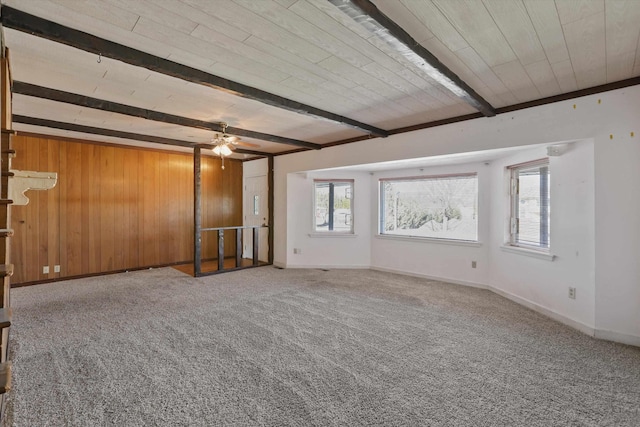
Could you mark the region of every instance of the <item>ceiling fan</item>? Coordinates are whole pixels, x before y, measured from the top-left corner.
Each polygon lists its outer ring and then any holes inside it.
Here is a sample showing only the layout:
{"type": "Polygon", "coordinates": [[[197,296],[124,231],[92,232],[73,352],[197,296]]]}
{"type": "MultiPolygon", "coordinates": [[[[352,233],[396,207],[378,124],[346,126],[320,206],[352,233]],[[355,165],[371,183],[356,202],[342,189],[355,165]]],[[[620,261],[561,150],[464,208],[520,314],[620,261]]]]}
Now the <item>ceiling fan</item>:
{"type": "Polygon", "coordinates": [[[222,162],[222,169],[224,169],[224,158],[232,154],[236,147],[236,146],[240,146],[257,148],[259,145],[242,141],[239,137],[229,135],[226,133],[227,123],[221,123],[222,129],[222,134],[216,134],[211,141],[213,152],[221,158],[222,162]]]}

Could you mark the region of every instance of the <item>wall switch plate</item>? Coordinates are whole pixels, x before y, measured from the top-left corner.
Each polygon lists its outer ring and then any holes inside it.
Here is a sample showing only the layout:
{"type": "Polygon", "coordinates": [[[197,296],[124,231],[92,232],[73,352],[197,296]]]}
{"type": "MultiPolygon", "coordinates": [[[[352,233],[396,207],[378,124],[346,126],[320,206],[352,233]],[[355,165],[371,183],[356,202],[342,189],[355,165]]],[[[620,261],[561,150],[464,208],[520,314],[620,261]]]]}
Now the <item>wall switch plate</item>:
{"type": "Polygon", "coordinates": [[[568,295],[570,299],[576,299],[576,288],[574,287],[569,287],[569,290],[568,295]]]}
{"type": "Polygon", "coordinates": [[[49,274],[49,266],[43,266],[43,274],[49,274]]]}
{"type": "Polygon", "coordinates": [[[477,263],[476,261],[472,261],[471,263],[471,267],[473,268],[477,268],[477,263]]]}
{"type": "Polygon", "coordinates": [[[55,265],[54,268],[54,273],[60,273],[60,265],[55,265]]]}

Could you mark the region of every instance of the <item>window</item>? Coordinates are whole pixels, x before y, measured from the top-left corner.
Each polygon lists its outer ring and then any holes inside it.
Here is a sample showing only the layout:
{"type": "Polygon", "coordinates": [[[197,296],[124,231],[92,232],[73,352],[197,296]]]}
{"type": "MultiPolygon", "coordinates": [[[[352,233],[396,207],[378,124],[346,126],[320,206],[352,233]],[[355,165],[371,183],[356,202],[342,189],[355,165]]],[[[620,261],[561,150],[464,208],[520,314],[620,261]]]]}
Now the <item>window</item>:
{"type": "Polygon", "coordinates": [[[526,248],[548,250],[550,245],[550,176],[548,158],[509,167],[511,178],[510,192],[511,206],[510,231],[510,244],[514,246],[521,246],[526,248]]]}
{"type": "Polygon", "coordinates": [[[320,232],[353,233],[353,180],[314,180],[314,232],[320,232]]]}
{"type": "Polygon", "coordinates": [[[380,180],[380,219],[379,230],[380,234],[473,241],[477,241],[477,203],[478,183],[477,174],[467,174],[380,180]]]}

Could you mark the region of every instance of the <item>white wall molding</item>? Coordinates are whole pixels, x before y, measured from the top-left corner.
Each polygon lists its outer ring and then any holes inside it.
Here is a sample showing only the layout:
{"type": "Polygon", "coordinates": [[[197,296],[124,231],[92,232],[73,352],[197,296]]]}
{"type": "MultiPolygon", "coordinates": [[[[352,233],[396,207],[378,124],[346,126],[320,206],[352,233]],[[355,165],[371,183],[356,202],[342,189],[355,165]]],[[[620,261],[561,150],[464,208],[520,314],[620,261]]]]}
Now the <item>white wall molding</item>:
{"type": "Polygon", "coordinates": [[[531,257],[548,261],[554,261],[556,255],[546,252],[540,251],[514,246],[502,245],[504,246],[500,246],[500,250],[504,252],[514,253],[519,255],[531,257]]]}
{"type": "MultiPolygon", "coordinates": [[[[571,319],[552,310],[521,297],[515,295],[490,285],[474,282],[448,279],[443,277],[437,277],[418,273],[408,272],[387,268],[371,267],[371,270],[388,272],[403,275],[422,278],[460,285],[489,290],[520,305],[530,309],[590,336],[595,336],[595,329],[581,322],[571,319]]],[[[625,343],[627,342],[609,338],[602,338],[605,339],[625,343]]],[[[613,336],[614,332],[608,336],[613,336]]]]}
{"type": "Polygon", "coordinates": [[[356,238],[359,236],[356,234],[352,233],[330,232],[326,232],[324,233],[308,233],[308,236],[312,238],[356,238]]]}
{"type": "Polygon", "coordinates": [[[595,332],[595,338],[614,342],[640,347],[640,336],[626,334],[608,330],[596,329],[595,332]]]}
{"type": "Polygon", "coordinates": [[[288,265],[282,268],[297,269],[312,269],[320,270],[343,269],[370,269],[370,265],[322,265],[288,265]]]}
{"type": "Polygon", "coordinates": [[[396,274],[433,280],[454,284],[471,287],[483,289],[491,289],[487,285],[480,283],[468,281],[451,279],[442,277],[433,276],[415,272],[410,272],[394,269],[373,266],[369,268],[375,271],[379,271],[392,273],[396,274]]]}
{"type": "Polygon", "coordinates": [[[590,336],[595,336],[595,328],[558,313],[550,309],[521,297],[492,286],[487,286],[487,289],[516,303],[539,313],[545,316],[586,334],[590,336]]]}
{"type": "Polygon", "coordinates": [[[383,239],[403,241],[423,243],[427,243],[442,244],[458,246],[481,247],[483,242],[478,241],[458,240],[454,239],[440,238],[435,238],[416,236],[406,236],[395,234],[380,234],[378,233],[373,236],[377,239],[383,239]]]}
{"type": "Polygon", "coordinates": [[[304,266],[298,265],[287,267],[278,263],[274,263],[275,266],[282,268],[311,269],[366,269],[438,281],[446,283],[488,290],[509,300],[519,305],[523,306],[536,312],[594,338],[618,343],[640,347],[640,336],[598,329],[558,313],[546,307],[500,289],[493,286],[481,283],[434,276],[414,272],[410,272],[394,269],[362,265],[356,266],[349,266],[341,265],[337,266],[321,265],[304,266]]]}

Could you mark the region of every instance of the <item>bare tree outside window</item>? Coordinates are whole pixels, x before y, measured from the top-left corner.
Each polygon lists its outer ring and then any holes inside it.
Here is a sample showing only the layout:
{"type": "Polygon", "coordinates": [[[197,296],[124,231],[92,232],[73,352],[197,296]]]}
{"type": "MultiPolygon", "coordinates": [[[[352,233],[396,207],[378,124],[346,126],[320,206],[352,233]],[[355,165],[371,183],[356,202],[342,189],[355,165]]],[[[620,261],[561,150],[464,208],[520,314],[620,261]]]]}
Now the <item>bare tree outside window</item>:
{"type": "Polygon", "coordinates": [[[477,241],[477,175],[467,175],[426,177],[406,179],[380,180],[381,202],[381,210],[380,233],[410,236],[477,241]]]}

